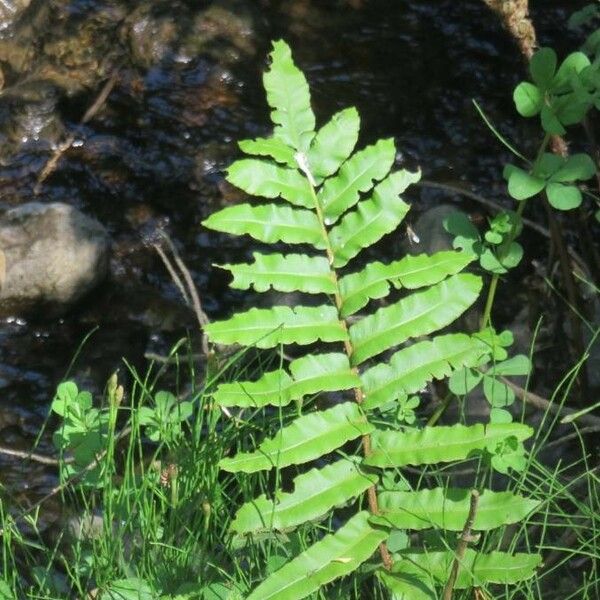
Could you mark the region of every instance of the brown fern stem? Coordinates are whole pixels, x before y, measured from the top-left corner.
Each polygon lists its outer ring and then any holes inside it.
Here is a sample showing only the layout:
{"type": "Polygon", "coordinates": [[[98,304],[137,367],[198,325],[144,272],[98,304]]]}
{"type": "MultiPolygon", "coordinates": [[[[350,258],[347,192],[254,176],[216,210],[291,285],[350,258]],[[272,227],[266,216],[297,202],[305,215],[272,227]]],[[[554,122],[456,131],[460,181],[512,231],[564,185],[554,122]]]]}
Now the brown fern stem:
{"type": "MultiPolygon", "coordinates": [[[[351,365],[354,352],[354,349],[348,333],[348,321],[341,316],[342,300],[337,273],[333,268],[334,256],[322,210],[315,191],[311,174],[303,169],[303,165],[299,165],[306,175],[311,190],[315,206],[315,210],[320,224],[326,248],[326,252],[330,267],[331,278],[336,288],[334,296],[335,304],[338,314],[339,321],[346,333],[346,339],[343,347],[351,365]]],[[[368,505],[370,513],[374,515],[380,515],[376,485],[372,485],[366,492],[368,505]]],[[[386,543],[382,542],[379,546],[379,550],[383,565],[388,570],[392,570],[393,560],[386,543]]],[[[362,435],[363,454],[367,459],[372,453],[371,434],[362,435]]],[[[363,405],[364,395],[361,388],[354,388],[354,399],[358,405],[363,405]]],[[[358,375],[358,369],[353,366],[352,371],[358,375]]]]}

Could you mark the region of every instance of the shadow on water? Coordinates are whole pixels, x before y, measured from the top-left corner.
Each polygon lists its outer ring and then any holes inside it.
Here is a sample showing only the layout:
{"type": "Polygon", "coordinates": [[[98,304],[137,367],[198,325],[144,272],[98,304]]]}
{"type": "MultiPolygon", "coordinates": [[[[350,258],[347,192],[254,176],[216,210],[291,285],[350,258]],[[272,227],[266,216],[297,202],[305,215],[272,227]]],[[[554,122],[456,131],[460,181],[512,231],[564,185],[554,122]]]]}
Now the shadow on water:
{"type": "MultiPolygon", "coordinates": [[[[426,179],[469,183],[496,201],[503,201],[502,165],[508,157],[477,116],[470,101],[476,98],[509,138],[534,142],[533,130],[514,114],[510,92],[522,74],[517,50],[480,0],[457,3],[450,0],[399,2],[369,1],[357,10],[342,2],[293,1],[127,2],[116,0],[32,1],[0,35],[0,62],[5,86],[0,95],[0,211],[31,200],[68,202],[101,220],[114,240],[110,279],[61,319],[6,319],[0,323],[0,438],[3,444],[28,450],[46,416],[51,397],[82,339],[95,325],[99,326],[78,357],[71,374],[82,386],[99,391],[115,368],[124,372],[122,356],[142,368],[146,352],[164,353],[188,331],[194,331],[194,318],[181,304],[176,289],[149,243],[158,229],[168,231],[188,265],[209,314],[218,316],[243,299],[241,295],[226,289],[226,280],[210,264],[245,259],[252,250],[247,240],[208,234],[199,222],[221,203],[234,201],[238,194],[224,183],[222,170],[236,155],[236,140],[268,132],[268,114],[259,81],[270,39],[286,37],[310,81],[318,119],[348,105],[357,105],[363,121],[363,143],[390,134],[397,140],[399,164],[422,167],[426,179]],[[35,182],[55,145],[71,131],[77,138],[35,198],[35,182]],[[118,83],[99,114],[84,127],[77,124],[108,76],[118,69],[118,83]]],[[[31,466],[0,456],[0,479],[14,493],[43,494],[55,481],[52,469],[31,466]]],[[[574,48],[576,41],[565,38],[565,2],[546,1],[533,13],[540,39],[562,50],[574,48]]],[[[411,194],[416,214],[449,199],[444,194],[423,188],[411,194]]],[[[399,235],[386,246],[400,252],[401,240],[399,235]]],[[[50,450],[49,440],[42,439],[41,450],[50,450]]]]}

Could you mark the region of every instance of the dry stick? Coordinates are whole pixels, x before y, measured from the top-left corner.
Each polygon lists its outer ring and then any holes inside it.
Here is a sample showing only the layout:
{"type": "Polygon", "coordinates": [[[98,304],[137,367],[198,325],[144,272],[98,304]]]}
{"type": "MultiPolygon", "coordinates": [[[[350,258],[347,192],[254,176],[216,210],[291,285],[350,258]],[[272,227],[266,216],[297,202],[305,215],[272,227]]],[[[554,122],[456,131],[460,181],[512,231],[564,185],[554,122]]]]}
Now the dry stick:
{"type": "Polygon", "coordinates": [[[36,462],[42,464],[56,466],[62,464],[69,464],[74,462],[74,457],[68,457],[61,460],[53,457],[27,451],[18,450],[4,446],[0,446],[0,454],[2,454],[36,462]]]}
{"type": "Polygon", "coordinates": [[[451,600],[454,587],[460,566],[463,559],[469,542],[474,540],[471,532],[476,516],[479,498],[479,492],[474,489],[471,493],[469,513],[461,534],[456,550],[451,572],[443,592],[442,600],[451,600]]]}
{"type": "MultiPolygon", "coordinates": [[[[65,141],[58,146],[42,170],[34,188],[34,193],[39,194],[43,183],[52,173],[55,169],[61,157],[72,145],[77,137],[72,133],[65,141]]],[[[116,83],[118,79],[118,74],[115,70],[107,81],[93,103],[88,109],[78,124],[83,125],[90,121],[99,111],[105,103],[116,83]]]]}
{"type": "Polygon", "coordinates": [[[203,310],[197,290],[189,271],[171,240],[166,233],[162,232],[162,236],[168,247],[179,270],[182,275],[185,282],[185,288],[177,274],[173,265],[170,260],[158,245],[153,245],[156,249],[183,296],[186,302],[194,311],[199,327],[202,332],[202,350],[206,357],[210,352],[208,338],[205,332],[205,328],[210,322],[206,314],[203,310]]]}
{"type": "MultiPolygon", "coordinates": [[[[19,514],[13,518],[13,522],[18,522],[48,500],[62,491],[70,485],[76,482],[87,473],[95,468],[106,455],[109,449],[106,449],[96,455],[95,459],[83,469],[68,479],[54,487],[44,496],[19,514]]],[[[127,426],[117,434],[114,439],[115,445],[125,437],[130,434],[132,430],[132,426],[127,426]]],[[[0,527],[0,536],[2,536],[4,530],[0,527]]]]}
{"type": "MultiPolygon", "coordinates": [[[[565,416],[579,412],[573,409],[559,406],[540,396],[524,389],[503,377],[498,377],[501,381],[514,391],[519,400],[536,408],[542,410],[565,416]]],[[[600,428],[600,418],[590,414],[585,414],[580,416],[577,420],[581,423],[591,427],[596,427],[600,428]]]]}

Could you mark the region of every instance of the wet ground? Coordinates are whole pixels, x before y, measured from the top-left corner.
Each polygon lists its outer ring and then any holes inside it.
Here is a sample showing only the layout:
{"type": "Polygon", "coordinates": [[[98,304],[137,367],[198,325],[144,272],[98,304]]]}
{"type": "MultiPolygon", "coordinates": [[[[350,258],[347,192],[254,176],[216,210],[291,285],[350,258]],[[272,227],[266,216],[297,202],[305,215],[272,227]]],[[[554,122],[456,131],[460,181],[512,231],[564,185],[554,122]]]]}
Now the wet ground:
{"type": "MultiPolygon", "coordinates": [[[[244,259],[252,249],[247,240],[221,237],[202,229],[201,220],[222,203],[236,200],[236,194],[223,181],[222,169],[236,157],[236,140],[266,133],[270,125],[259,78],[271,39],[286,38],[312,86],[315,112],[322,121],[339,108],[356,104],[363,118],[363,142],[390,135],[396,138],[399,164],[423,168],[424,179],[463,184],[498,202],[506,201],[501,172],[508,155],[475,113],[471,99],[478,100],[503,133],[527,152],[538,142],[536,127],[515,115],[511,98],[513,86],[524,75],[518,52],[482,1],[418,0],[404,2],[364,1],[360,9],[335,1],[120,2],[116,0],[33,0],[17,20],[0,32],[0,61],[5,87],[0,96],[0,210],[34,199],[69,202],[99,219],[111,232],[114,246],[110,280],[61,319],[6,319],[0,323],[0,444],[22,449],[30,448],[47,414],[54,387],[64,376],[85,335],[97,328],[79,353],[69,374],[82,385],[98,391],[115,368],[124,372],[123,357],[143,369],[145,352],[166,353],[174,342],[194,329],[194,316],[181,304],[176,288],[149,244],[158,228],[169,233],[190,270],[209,316],[221,314],[243,299],[226,288],[226,279],[210,264],[244,259]],[[77,140],[35,195],[36,182],[55,144],[73,132],[77,140]],[[77,125],[109,76],[117,72],[117,84],[97,116],[84,126],[77,125]]],[[[532,1],[539,39],[563,53],[577,47],[577,37],[566,32],[566,6],[573,11],[586,2],[532,1]]],[[[530,259],[547,253],[544,239],[526,230],[527,261],[504,286],[505,320],[537,294],[530,259]]],[[[28,465],[24,473],[19,461],[0,456],[0,478],[13,494],[41,494],[56,482],[53,469],[28,465]]],[[[409,194],[416,215],[444,201],[461,202],[461,198],[422,187],[409,194]]],[[[547,388],[562,369],[560,346],[552,345],[538,384],[547,388]]],[[[405,241],[402,230],[385,247],[380,258],[391,259],[405,241]]],[[[485,208],[473,203],[460,204],[465,210],[485,214],[485,208]]],[[[533,208],[528,216],[543,221],[543,211],[533,208]]],[[[52,449],[44,437],[40,451],[52,449]]]]}

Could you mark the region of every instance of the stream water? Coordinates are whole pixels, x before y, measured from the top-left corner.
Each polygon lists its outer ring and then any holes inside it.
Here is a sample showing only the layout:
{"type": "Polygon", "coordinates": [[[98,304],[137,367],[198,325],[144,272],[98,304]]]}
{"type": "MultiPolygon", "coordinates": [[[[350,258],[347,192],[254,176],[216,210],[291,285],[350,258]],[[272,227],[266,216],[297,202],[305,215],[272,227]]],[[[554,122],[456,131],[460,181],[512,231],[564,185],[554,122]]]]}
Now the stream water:
{"type": "MultiPolygon", "coordinates": [[[[29,450],[46,417],[55,386],[63,378],[85,335],[96,328],[77,356],[69,374],[83,386],[99,392],[110,374],[118,368],[126,379],[123,357],[142,370],[145,352],[166,353],[174,342],[194,329],[194,316],[182,305],[177,290],[149,243],[158,228],[169,233],[191,273],[209,316],[220,315],[244,298],[226,289],[227,279],[210,265],[244,259],[252,249],[248,240],[217,236],[202,229],[201,220],[222,203],[234,201],[237,194],[224,183],[222,169],[237,156],[235,140],[267,133],[270,122],[259,79],[271,39],[286,38],[311,84],[315,111],[321,122],[337,109],[356,104],[363,120],[363,144],[382,136],[395,136],[399,164],[422,168],[425,179],[464,185],[502,204],[506,200],[501,168],[509,156],[478,117],[471,100],[478,100],[499,129],[527,153],[538,143],[536,126],[515,115],[511,90],[524,74],[518,51],[481,0],[364,1],[354,8],[344,1],[294,1],[130,2],[123,0],[33,0],[29,2],[5,2],[19,13],[0,33],[0,62],[5,86],[0,95],[0,211],[31,200],[68,202],[99,219],[109,230],[114,244],[109,280],[59,320],[40,315],[30,321],[12,317],[0,322],[0,444],[29,450]],[[76,140],[36,196],[35,183],[56,142],[75,132],[76,140]],[[103,108],[86,126],[78,122],[112,72],[118,72],[118,82],[103,108]]],[[[13,497],[35,499],[56,483],[56,470],[0,455],[0,480],[13,497]]],[[[503,320],[538,298],[530,260],[547,252],[544,239],[526,229],[527,262],[506,283],[501,298],[503,320]]],[[[566,5],[573,10],[586,3],[548,0],[531,3],[539,40],[563,52],[576,48],[577,38],[566,31],[566,5]]],[[[444,201],[458,204],[473,214],[487,215],[485,207],[423,186],[407,194],[417,215],[444,201]]],[[[560,344],[547,353],[540,385],[552,386],[552,378],[562,372],[560,344]]],[[[382,260],[398,255],[405,238],[402,230],[381,249],[382,260]]],[[[37,451],[52,452],[49,436],[43,436],[37,451]]],[[[534,207],[528,216],[543,219],[543,213],[534,207]]],[[[534,307],[531,321],[541,312],[534,307]]]]}

